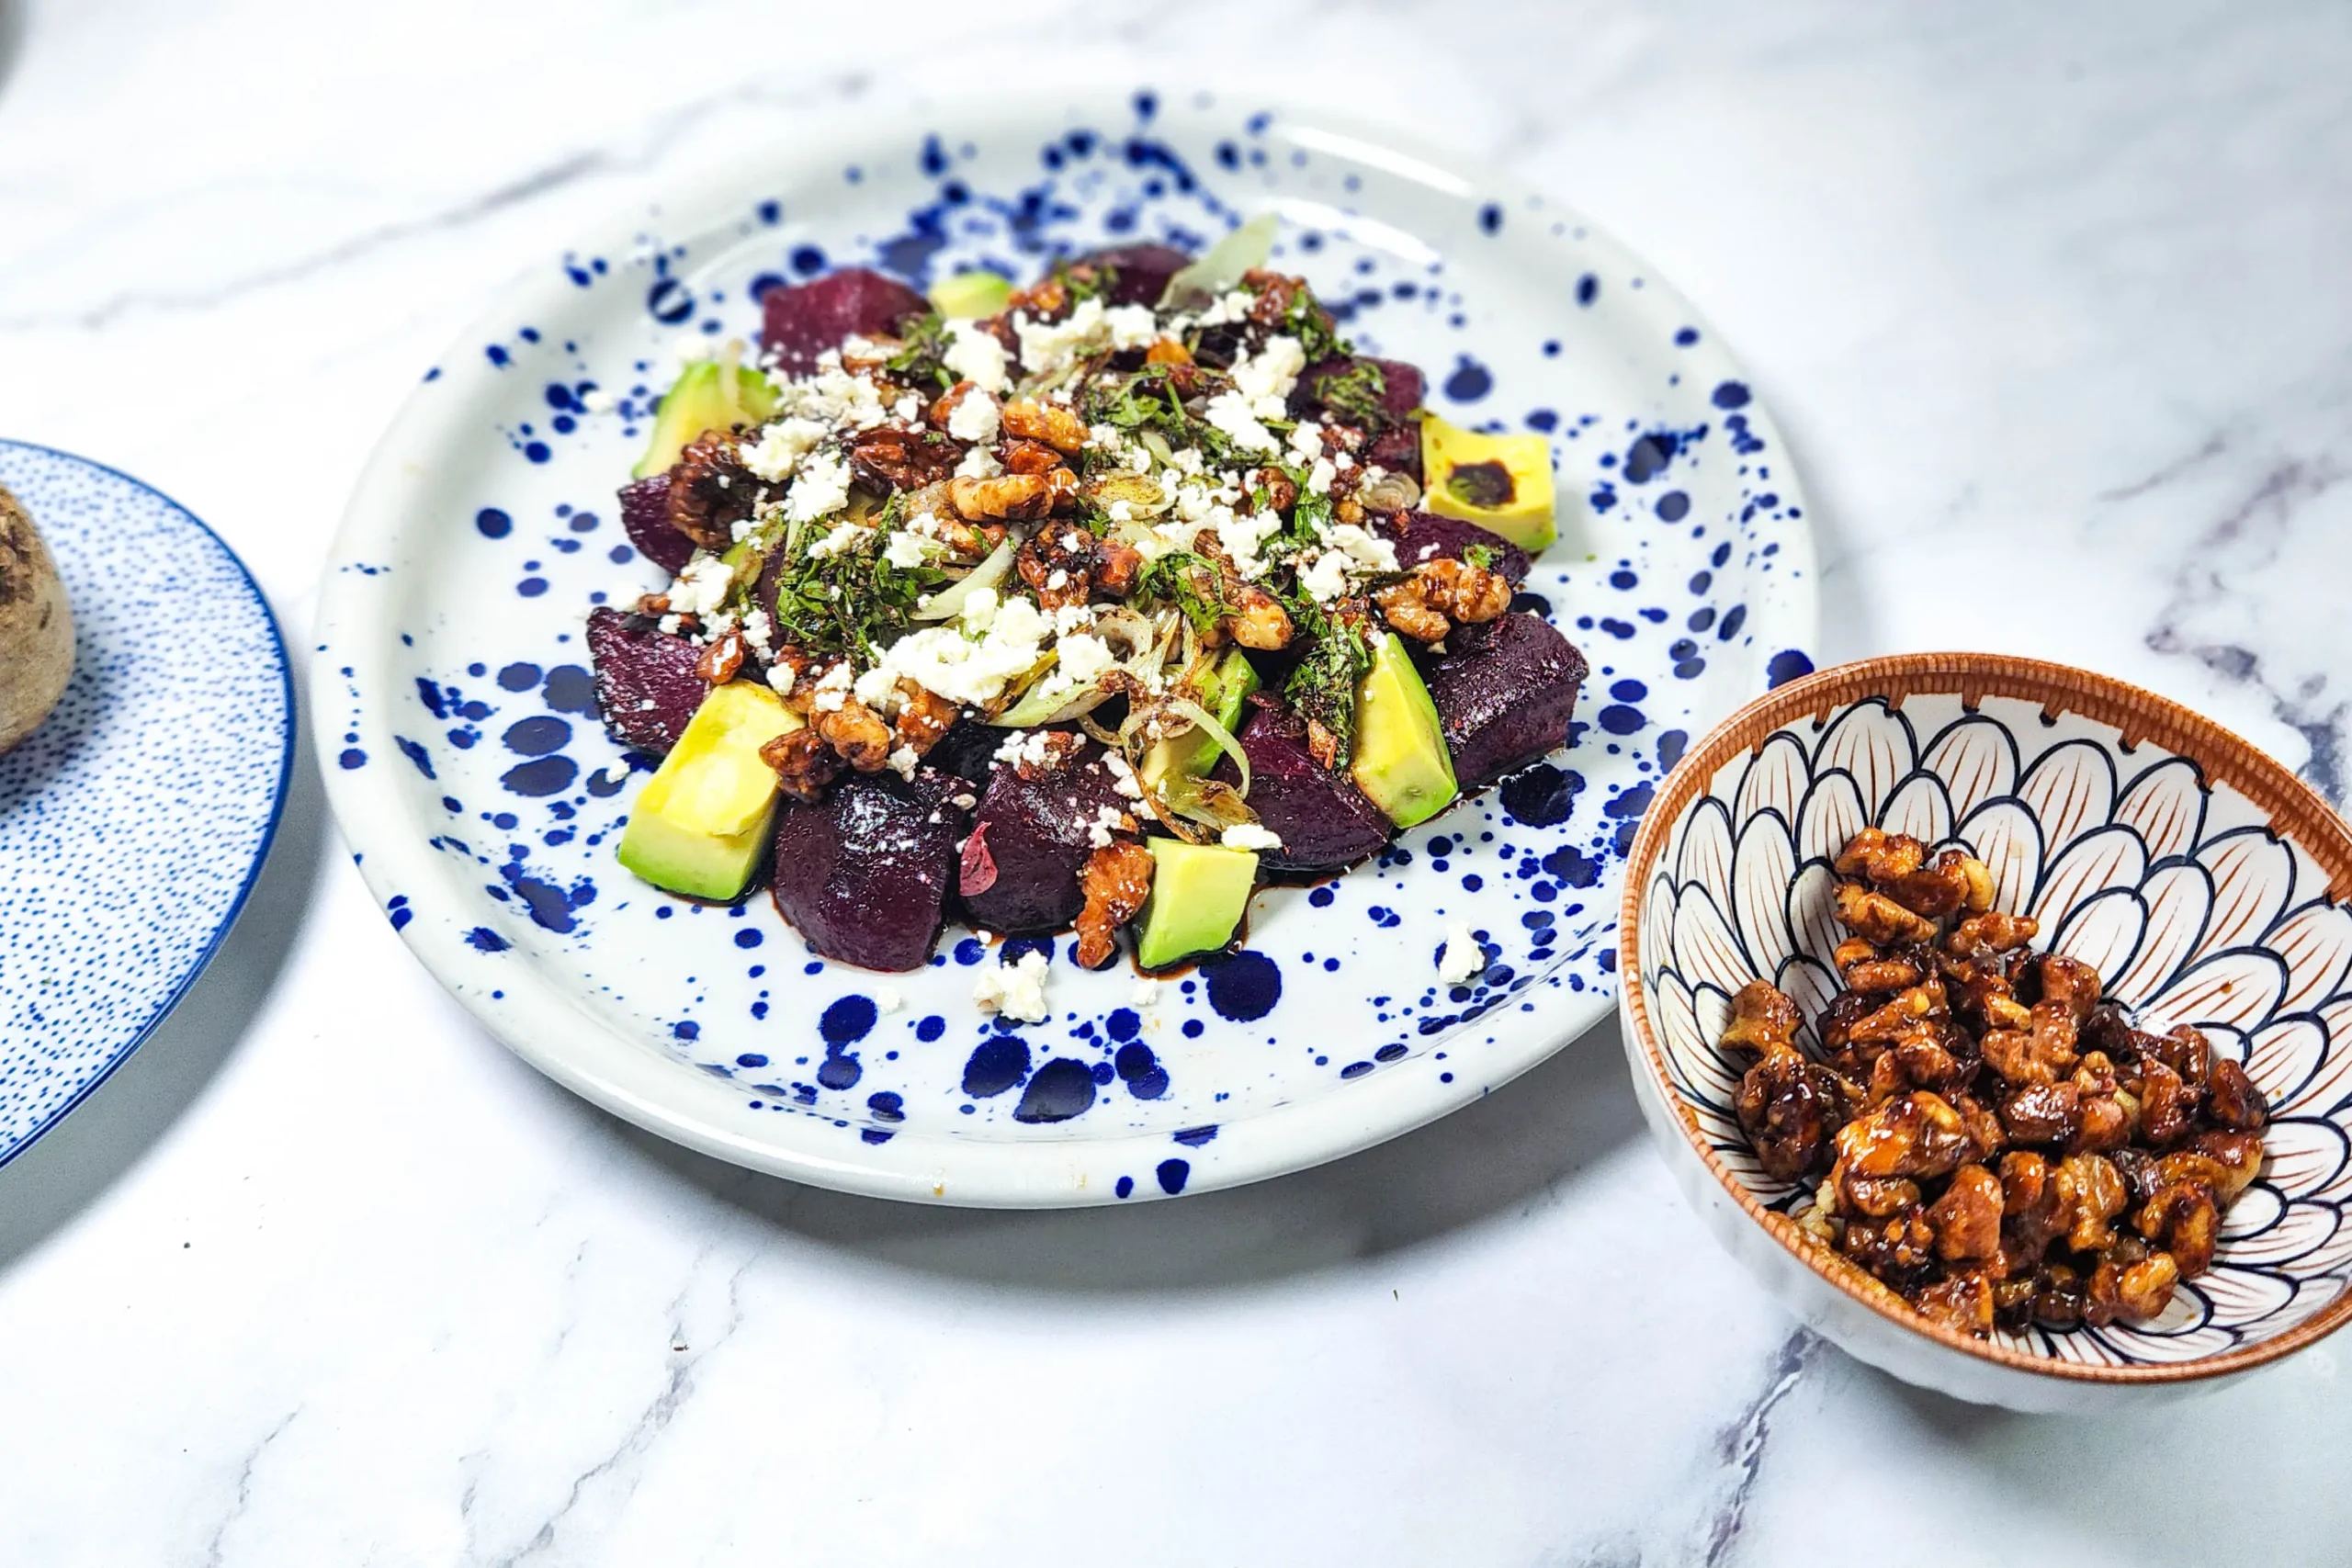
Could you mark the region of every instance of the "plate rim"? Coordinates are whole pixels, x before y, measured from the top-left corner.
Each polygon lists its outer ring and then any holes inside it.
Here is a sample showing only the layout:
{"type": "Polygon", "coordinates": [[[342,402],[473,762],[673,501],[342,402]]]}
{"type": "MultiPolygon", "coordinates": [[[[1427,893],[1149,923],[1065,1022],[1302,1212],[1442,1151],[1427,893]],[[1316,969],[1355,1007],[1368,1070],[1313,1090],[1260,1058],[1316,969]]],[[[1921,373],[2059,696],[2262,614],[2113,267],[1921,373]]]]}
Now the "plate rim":
{"type": "MultiPolygon", "coordinates": [[[[426,969],[501,1043],[561,1086],[661,1137],[742,1167],[853,1194],[953,1206],[1047,1209],[1121,1201],[1059,1154],[1130,1143],[1167,1153],[1165,1132],[992,1142],[899,1133],[886,1145],[848,1145],[865,1158],[830,1156],[799,1117],[780,1120],[772,1137],[752,1138],[719,1120],[721,1103],[741,1100],[734,1087],[684,1072],[586,1012],[572,993],[529,966],[504,975],[496,998],[449,942],[427,941],[426,924],[460,924],[417,910],[399,933],[426,969]],[[593,1063],[596,1046],[557,1043],[567,1033],[594,1035],[644,1059],[593,1063]],[[938,1153],[935,1167],[907,1155],[938,1153]]],[[[470,366],[469,346],[496,340],[554,292],[541,257],[509,277],[433,362],[437,374],[413,388],[358,474],[322,571],[311,679],[386,694],[390,683],[341,675],[342,666],[388,659],[399,634],[373,576],[346,570],[362,559],[392,558],[419,505],[430,464],[417,460],[465,434],[451,367],[470,366]]],[[[1556,1022],[1540,1011],[1488,1070],[1463,1075],[1442,1094],[1401,1077],[1354,1082],[1346,1095],[1278,1105],[1220,1128],[1218,1159],[1194,1182],[1159,1191],[1138,1177],[1129,1201],[1225,1190],[1343,1158],[1450,1114],[1541,1064],[1612,1016],[1616,987],[1574,994],[1582,1005],[1556,1022]],[[1284,1134],[1231,1136],[1279,1119],[1284,1134]]],[[[1539,203],[1678,309],[1732,377],[1747,378],[1721,335],[1674,284],[1605,227],[1535,185],[1461,152],[1306,103],[1268,110],[1268,135],[1304,129],[1345,141],[1349,154],[1385,154],[1390,171],[1455,199],[1539,203]]],[[[555,254],[594,254],[656,215],[697,236],[720,230],[751,198],[808,191],[831,168],[888,144],[887,130],[860,116],[846,126],[813,130],[753,163],[740,158],[692,170],[568,235],[555,254]]],[[[419,838],[371,830],[376,822],[411,825],[383,772],[335,766],[327,728],[313,724],[313,742],[332,810],[379,905],[420,887],[456,886],[419,838]]],[[[922,106],[930,125],[995,131],[1125,121],[1144,87],[1089,93],[1032,108],[974,97],[944,98],[922,106]]],[[[1807,510],[1783,547],[1788,621],[1803,630],[1790,646],[1817,647],[1820,626],[1816,544],[1805,485],[1778,424],[1759,396],[1741,409],[1790,466],[1781,488],[1807,510]]],[[[1183,111],[1243,113],[1238,97],[1187,94],[1183,111]]],[[[1606,885],[1598,908],[1610,911],[1614,885],[1606,885]]],[[[1754,693],[1728,699],[1733,712],[1754,693]]]]}
{"type": "Polygon", "coordinates": [[[283,710],[277,773],[271,786],[271,806],[248,866],[225,911],[187,971],[113,1055],[49,1115],[0,1152],[0,1168],[11,1163],[78,1108],[161,1028],[211,964],[242,915],[273,851],[289,793],[300,722],[291,661],[282,628],[268,598],[238,552],[190,509],[162,490],[112,465],[42,443],[0,436],[0,446],[29,451],[96,470],[152,496],[193,526],[228,559],[260,612],[276,663],[283,710]]]}

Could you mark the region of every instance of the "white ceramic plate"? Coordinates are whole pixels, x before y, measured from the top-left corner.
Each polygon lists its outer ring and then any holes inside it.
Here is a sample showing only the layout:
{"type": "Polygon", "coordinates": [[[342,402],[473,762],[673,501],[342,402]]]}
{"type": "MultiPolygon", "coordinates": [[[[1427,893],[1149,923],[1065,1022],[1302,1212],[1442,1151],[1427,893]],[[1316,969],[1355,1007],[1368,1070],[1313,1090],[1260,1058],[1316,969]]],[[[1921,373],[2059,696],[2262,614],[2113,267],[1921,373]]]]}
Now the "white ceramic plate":
{"type": "Polygon", "coordinates": [[[226,935],[259,872],[281,809],[294,744],[294,710],[286,655],[266,604],[235,556],[197,519],[165,497],[107,468],[49,448],[0,440],[0,482],[19,498],[56,558],[75,617],[76,667],[62,700],[40,728],[0,760],[0,1162],[13,1156],[65,1114],[130,1054],[168,1013],[226,935]]]}
{"type": "Polygon", "coordinates": [[[386,437],[353,499],[325,586],[315,689],[330,795],[370,886],[422,959],[500,1038],[550,1076],[628,1119],[720,1157],[831,1187],[901,1198],[998,1206],[1117,1201],[1231,1185],[1322,1162],[1439,1117],[1519,1074],[1606,1014],[1613,993],[1614,894],[1635,820],[1684,742],[1772,681],[1807,671],[1816,626],[1809,524],[1777,436],[1729,358],[1687,303],[1611,240],[1545,197],[1442,154],[1327,120],[1143,94],[1062,108],[984,108],[751,158],[678,201],[623,217],[525,279],[441,360],[386,437]],[[1458,422],[1555,434],[1564,533],[1525,586],[1594,665],[1569,751],[1399,840],[1392,854],[1330,885],[1261,894],[1247,953],[1145,989],[1125,970],[1091,976],[1054,951],[1048,1024],[1006,1029],[971,1005],[975,966],[1007,955],[951,927],[930,970],[887,977],[820,961],[763,899],[735,912],[665,898],[616,868],[611,848],[638,782],[593,715],[581,621],[662,581],[626,548],[613,502],[683,335],[752,335],[759,290],[838,265],[872,264],[917,282],[974,262],[1027,279],[1054,254],[1150,238],[1196,245],[1269,206],[1286,220],[1275,265],[1307,274],[1361,347],[1421,364],[1435,409],[1458,422]],[[1439,985],[1436,954],[1457,919],[1479,931],[1490,966],[1467,986],[1439,985]],[[619,412],[583,412],[591,384],[620,399],[619,412]]]}

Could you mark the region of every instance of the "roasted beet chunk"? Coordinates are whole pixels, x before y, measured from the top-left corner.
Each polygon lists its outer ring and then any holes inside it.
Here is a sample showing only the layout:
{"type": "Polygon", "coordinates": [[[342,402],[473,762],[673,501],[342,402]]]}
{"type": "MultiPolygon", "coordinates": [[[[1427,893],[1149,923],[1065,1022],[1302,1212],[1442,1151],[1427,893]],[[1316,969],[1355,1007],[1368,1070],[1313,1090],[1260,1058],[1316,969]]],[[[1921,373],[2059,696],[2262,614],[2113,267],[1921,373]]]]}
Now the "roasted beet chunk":
{"type": "Polygon", "coordinates": [[[600,605],[589,614],[586,637],[593,662],[594,694],[609,734],[617,743],[660,756],[673,748],[710,688],[695,669],[703,650],[684,637],[662,633],[655,620],[600,605]]]}
{"type": "Polygon", "coordinates": [[[784,372],[797,376],[814,371],[819,356],[853,335],[894,336],[906,317],[923,314],[930,308],[922,296],[901,283],[865,268],[846,268],[803,285],[772,289],[763,299],[763,343],[784,372]]]}
{"type": "Polygon", "coordinates": [[[1104,748],[1090,740],[1060,768],[1020,767],[1000,763],[993,771],[964,855],[961,885],[965,907],[973,924],[988,930],[1017,932],[1067,928],[1083,905],[1080,876],[1096,844],[1094,828],[1107,811],[1114,825],[1134,805],[1117,793],[1111,773],[1101,764],[1104,748]]]}
{"type": "Polygon", "coordinates": [[[1394,544],[1399,566],[1408,570],[1434,558],[1460,558],[1470,546],[1483,547],[1491,553],[1488,569],[1508,580],[1515,587],[1526,578],[1533,560],[1528,551],[1474,523],[1419,511],[1409,511],[1388,516],[1374,516],[1368,525],[1374,533],[1394,544]]]}
{"type": "Polygon", "coordinates": [[[923,757],[928,765],[985,786],[994,765],[993,753],[1004,741],[1006,731],[972,719],[959,717],[923,757]]]}
{"type": "Polygon", "coordinates": [[[1384,429],[1406,424],[1422,402],[1426,386],[1419,368],[1407,363],[1367,356],[1336,356],[1317,361],[1301,374],[1293,395],[1293,403],[1303,414],[1328,415],[1347,423],[1372,426],[1368,434],[1377,434],[1384,429]],[[1366,420],[1366,409],[1350,406],[1354,400],[1342,394],[1338,408],[1325,400],[1324,393],[1331,385],[1350,381],[1361,366],[1369,366],[1380,372],[1381,387],[1376,419],[1366,420]]]}
{"type": "Polygon", "coordinates": [[[1109,305],[1137,304],[1155,306],[1170,277],[1193,260],[1185,253],[1164,245],[1146,244],[1102,249],[1074,259],[1073,265],[1086,265],[1114,274],[1105,297],[1109,305]]]}
{"type": "Polygon", "coordinates": [[[1447,653],[1428,660],[1422,671],[1440,716],[1460,787],[1466,791],[1485,785],[1564,745],[1579,686],[1589,671],[1585,659],[1555,628],[1536,615],[1518,611],[1484,625],[1459,628],[1447,653]]]}
{"type": "MultiPolygon", "coordinates": [[[[1304,726],[1273,705],[1256,705],[1238,736],[1252,770],[1248,803],[1265,828],[1282,838],[1282,850],[1261,852],[1261,863],[1274,870],[1321,870],[1351,864],[1374,853],[1387,841],[1391,829],[1387,818],[1344,776],[1324,769],[1308,752],[1304,726]]],[[[1230,759],[1222,760],[1213,776],[1238,786],[1238,774],[1230,759]]]]}
{"type": "Polygon", "coordinates": [[[644,558],[666,572],[675,575],[691,557],[695,547],[693,541],[671,525],[669,502],[670,481],[666,472],[622,486],[617,493],[621,518],[628,537],[644,558]]]}
{"type": "Polygon", "coordinates": [[[779,911],[817,950],[829,958],[876,970],[905,971],[922,967],[931,956],[956,877],[957,848],[969,818],[955,800],[969,798],[967,783],[925,768],[907,782],[888,772],[850,775],[820,804],[786,803],[778,814],[772,894],[779,911]]]}

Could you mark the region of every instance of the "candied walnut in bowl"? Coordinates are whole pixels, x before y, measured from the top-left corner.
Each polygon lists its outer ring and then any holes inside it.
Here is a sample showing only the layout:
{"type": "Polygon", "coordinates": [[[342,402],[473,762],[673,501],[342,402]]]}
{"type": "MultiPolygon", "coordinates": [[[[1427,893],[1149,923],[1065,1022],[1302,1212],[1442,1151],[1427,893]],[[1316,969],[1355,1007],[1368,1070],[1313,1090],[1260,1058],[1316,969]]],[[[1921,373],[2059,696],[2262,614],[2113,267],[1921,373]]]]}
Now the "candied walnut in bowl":
{"type": "Polygon", "coordinates": [[[1710,1228],[1800,1318],[1865,1361],[1954,1396],[2028,1409],[2089,1408],[2211,1386],[2314,1342],[2352,1313],[2352,831],[2287,770],[2220,728],[2147,692],[2064,667],[1987,655],[1908,655],[1829,670],[1770,693],[1699,744],[1663,784],[1635,840],[1619,939],[1626,1046],[1653,1135],[1710,1228]]]}

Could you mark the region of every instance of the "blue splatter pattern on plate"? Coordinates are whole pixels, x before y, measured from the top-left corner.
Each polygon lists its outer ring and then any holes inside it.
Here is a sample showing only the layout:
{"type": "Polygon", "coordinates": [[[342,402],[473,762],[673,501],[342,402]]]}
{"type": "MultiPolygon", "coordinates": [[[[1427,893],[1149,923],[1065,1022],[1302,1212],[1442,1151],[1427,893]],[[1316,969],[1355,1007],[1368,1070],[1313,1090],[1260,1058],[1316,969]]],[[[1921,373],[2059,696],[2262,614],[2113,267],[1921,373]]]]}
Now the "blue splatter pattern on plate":
{"type": "Polygon", "coordinates": [[[140,1044],[199,973],[242,907],[275,830],[291,761],[295,719],[287,659],[268,607],[234,554],[182,507],[115,470],[46,447],[0,441],[0,483],[17,496],[48,544],[68,592],[75,624],[75,670],[59,707],[0,762],[0,1162],[13,1156],[75,1104],[140,1044]]]}
{"type": "Polygon", "coordinates": [[[807,148],[561,254],[434,367],[363,481],[328,579],[317,680],[329,789],[389,917],[451,988],[526,1057],[622,1113],[724,1156],[833,1186],[952,1202],[1057,1203],[1175,1194],[1295,1168],[1397,1133],[1486,1092],[1606,1013],[1613,992],[1614,888],[1639,815],[1689,739],[1763,685],[1807,671],[1815,626],[1810,533],[1796,480],[1747,383],[1687,305],[1614,243],[1544,197],[1348,130],[1142,94],[1072,110],[977,110],[947,127],[807,148]],[[921,286],[972,265],[1030,279],[1056,254],[1147,239],[1196,247],[1269,205],[1286,220],[1272,265],[1306,274],[1361,348],[1419,363],[1434,410],[1459,423],[1553,436],[1562,528],[1521,597],[1579,643],[1594,666],[1568,750],[1402,837],[1375,863],[1331,883],[1261,893],[1247,950],[1161,982],[1078,969],[1069,939],[990,941],[951,926],[928,970],[883,976],[820,960],[763,897],[737,910],[677,901],[633,881],[611,858],[644,767],[605,738],[591,700],[582,618],[664,582],[627,544],[613,502],[685,344],[753,335],[763,292],[843,265],[876,265],[921,286]],[[1049,1021],[1016,1026],[972,1006],[977,972],[1035,949],[1050,956],[1049,1021]],[[1476,931],[1487,963],[1464,984],[1440,983],[1437,955],[1456,921],[1476,931]]]}

